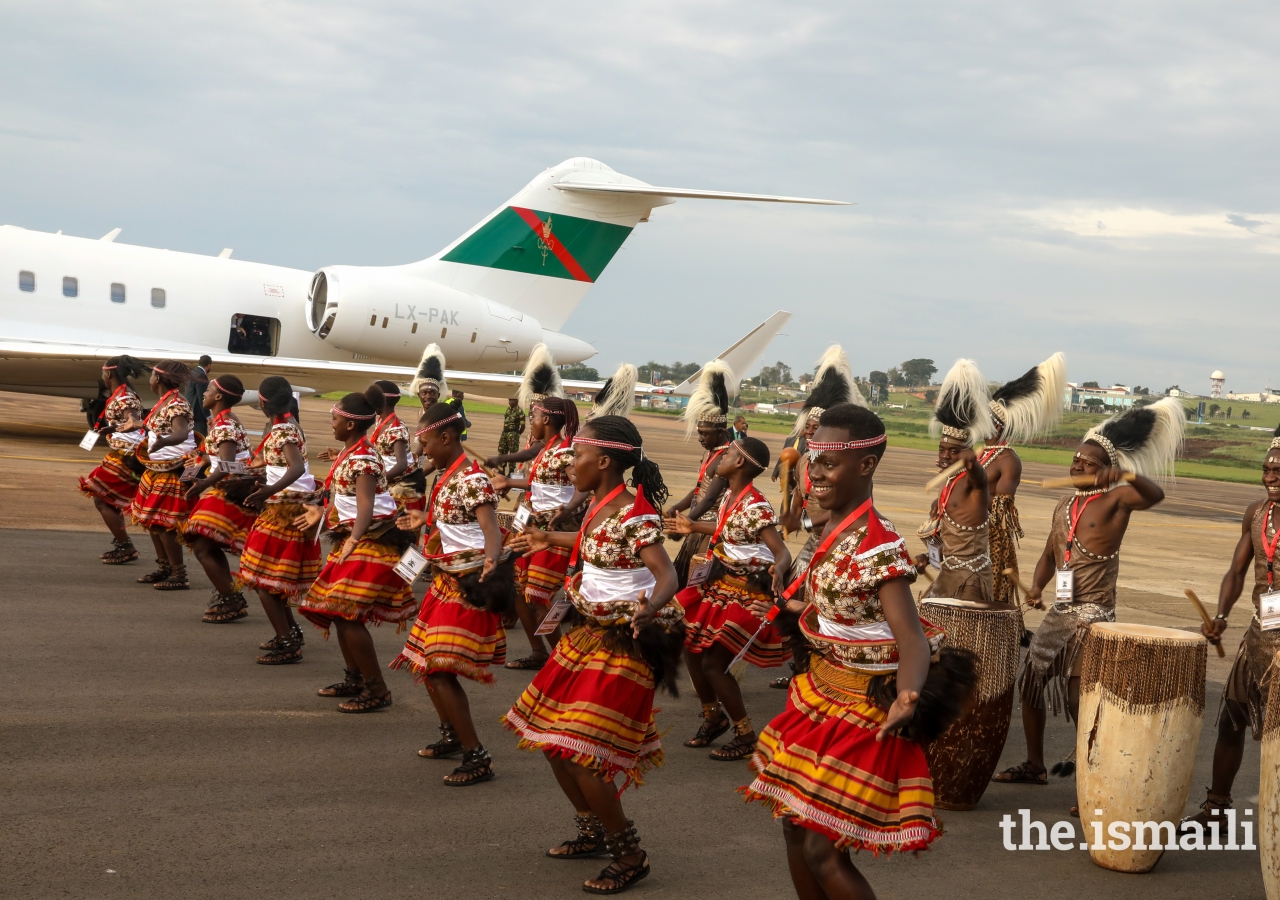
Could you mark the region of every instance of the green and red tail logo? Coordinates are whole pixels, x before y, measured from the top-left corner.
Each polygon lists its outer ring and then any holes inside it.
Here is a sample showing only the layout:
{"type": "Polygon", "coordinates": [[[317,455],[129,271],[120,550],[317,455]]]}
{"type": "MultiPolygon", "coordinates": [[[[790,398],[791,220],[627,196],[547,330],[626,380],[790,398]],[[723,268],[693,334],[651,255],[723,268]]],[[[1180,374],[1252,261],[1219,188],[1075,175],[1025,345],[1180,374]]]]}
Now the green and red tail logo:
{"type": "Polygon", "coordinates": [[[520,207],[507,207],[495,215],[475,232],[442,257],[443,261],[495,268],[591,283],[596,280],[632,231],[630,227],[559,214],[554,215],[520,207]]]}

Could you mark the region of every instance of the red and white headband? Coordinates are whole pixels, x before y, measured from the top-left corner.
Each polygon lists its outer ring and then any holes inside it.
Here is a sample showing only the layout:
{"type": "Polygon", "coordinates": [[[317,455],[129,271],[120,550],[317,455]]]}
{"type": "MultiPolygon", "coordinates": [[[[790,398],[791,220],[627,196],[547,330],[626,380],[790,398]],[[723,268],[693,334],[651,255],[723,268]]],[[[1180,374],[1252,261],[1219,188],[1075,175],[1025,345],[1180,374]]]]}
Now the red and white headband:
{"type": "Polygon", "coordinates": [[[875,437],[844,442],[825,442],[809,441],[807,446],[810,459],[816,459],[822,452],[862,449],[873,447],[886,443],[888,435],[882,434],[875,437]]]}
{"type": "Polygon", "coordinates": [[[765,466],[757,460],[746,450],[741,441],[736,440],[732,442],[734,446],[742,456],[757,467],[764,470],[765,466]]]}
{"type": "Polygon", "coordinates": [[[331,413],[335,414],[348,419],[358,421],[372,421],[377,418],[376,414],[363,415],[351,413],[341,409],[336,405],[331,408],[331,413]]]}
{"type": "Polygon", "coordinates": [[[229,396],[243,397],[243,390],[238,393],[226,388],[220,383],[216,377],[212,379],[212,383],[220,392],[229,396]]]}
{"type": "Polygon", "coordinates": [[[438,429],[443,426],[451,422],[462,419],[460,413],[454,413],[434,423],[431,423],[419,429],[415,433],[415,437],[419,437],[424,434],[438,429]]]}
{"type": "Polygon", "coordinates": [[[573,444],[579,443],[609,449],[632,452],[639,452],[643,459],[643,450],[641,446],[617,442],[575,436],[573,440],[573,444]]]}

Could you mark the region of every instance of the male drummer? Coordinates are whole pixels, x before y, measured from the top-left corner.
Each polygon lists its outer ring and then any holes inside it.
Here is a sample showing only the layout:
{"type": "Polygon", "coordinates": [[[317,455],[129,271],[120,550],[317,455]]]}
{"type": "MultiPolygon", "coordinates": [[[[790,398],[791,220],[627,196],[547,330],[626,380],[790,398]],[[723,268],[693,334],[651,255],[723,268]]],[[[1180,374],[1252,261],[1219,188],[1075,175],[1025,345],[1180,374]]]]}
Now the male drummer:
{"type": "Polygon", "coordinates": [[[1253,563],[1254,577],[1252,596],[1255,613],[1240,645],[1225,688],[1213,760],[1212,781],[1199,814],[1184,820],[1184,824],[1195,821],[1204,826],[1232,806],[1231,788],[1242,761],[1246,725],[1251,727],[1254,740],[1260,739],[1268,695],[1269,680],[1264,677],[1280,647],[1280,630],[1264,630],[1260,621],[1262,597],[1280,589],[1274,566],[1280,523],[1275,507],[1280,498],[1280,428],[1277,429],[1263,467],[1262,482],[1267,495],[1248,506],[1242,519],[1241,536],[1220,586],[1217,615],[1201,630],[1212,643],[1219,643],[1226,628],[1228,615],[1241,594],[1248,568],[1253,563]]]}
{"type": "Polygon", "coordinates": [[[915,565],[920,572],[928,565],[935,565],[939,574],[923,596],[965,600],[990,606],[1009,607],[1008,603],[994,604],[988,537],[990,498],[988,475],[968,440],[968,432],[947,428],[939,442],[938,469],[945,469],[958,462],[964,466],[949,478],[931,508],[930,522],[923,531],[927,542],[938,548],[916,558],[915,565]]]}
{"type": "MultiPolygon", "coordinates": [[[[1044,736],[1047,703],[1056,715],[1065,707],[1072,722],[1078,717],[1082,638],[1090,625],[1100,621],[1114,621],[1119,552],[1132,512],[1149,509],[1165,499],[1161,486],[1143,475],[1133,475],[1122,470],[1120,452],[1105,434],[1094,428],[1076,451],[1070,470],[1078,485],[1074,495],[1063,497],[1055,506],[1045,550],[1037,563],[1026,604],[1043,610],[1042,591],[1053,582],[1056,598],[1034,636],[1019,679],[1022,719],[1028,747],[1028,760],[993,776],[993,782],[1046,784],[1048,774],[1044,760],[1044,736]]],[[[1074,772],[1074,761],[1063,765],[1060,773],[1065,776],[1074,772]]]]}

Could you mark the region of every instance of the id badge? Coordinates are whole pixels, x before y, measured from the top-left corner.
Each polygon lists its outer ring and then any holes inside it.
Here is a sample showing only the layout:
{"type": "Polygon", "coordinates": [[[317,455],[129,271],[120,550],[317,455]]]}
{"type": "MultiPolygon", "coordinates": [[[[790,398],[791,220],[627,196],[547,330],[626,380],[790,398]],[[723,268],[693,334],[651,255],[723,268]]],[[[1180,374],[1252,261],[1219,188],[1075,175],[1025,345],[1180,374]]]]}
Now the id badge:
{"type": "Polygon", "coordinates": [[[522,532],[530,521],[531,515],[531,508],[522,505],[517,508],[512,521],[513,530],[517,532],[522,532]]]}
{"type": "Polygon", "coordinates": [[[1070,569],[1060,569],[1056,571],[1055,586],[1055,597],[1057,601],[1064,602],[1071,602],[1074,598],[1074,570],[1070,569]]]}
{"type": "Polygon", "coordinates": [[[709,554],[695,556],[690,571],[687,581],[687,586],[691,587],[699,585],[705,582],[710,572],[712,561],[709,554]]]}
{"type": "Polygon", "coordinates": [[[928,557],[929,565],[940,570],[942,565],[943,558],[942,547],[941,543],[935,540],[931,540],[927,543],[928,557]]]}
{"type": "Polygon", "coordinates": [[[184,468],[180,476],[180,481],[193,481],[197,476],[202,465],[202,462],[196,462],[184,468]]]}
{"type": "Polygon", "coordinates": [[[1262,631],[1271,631],[1280,629],[1280,591],[1265,592],[1259,598],[1259,618],[1262,631]]]}
{"type": "Polygon", "coordinates": [[[86,451],[92,450],[101,436],[99,432],[92,430],[86,432],[79,444],[80,448],[86,451]]]}
{"type": "Polygon", "coordinates": [[[248,468],[245,462],[240,460],[235,460],[229,461],[218,459],[217,464],[218,469],[230,475],[244,475],[248,473],[248,468]]]}
{"type": "Polygon", "coordinates": [[[413,584],[426,568],[428,564],[426,557],[414,547],[408,547],[394,568],[395,572],[409,584],[413,584]]]}
{"type": "Polygon", "coordinates": [[[801,519],[802,526],[806,532],[812,533],[814,528],[814,524],[812,519],[808,513],[804,512],[801,519]]]}
{"type": "Polygon", "coordinates": [[[562,596],[553,603],[549,611],[535,631],[535,635],[540,636],[552,633],[567,614],[572,605],[571,601],[566,597],[562,596]]]}

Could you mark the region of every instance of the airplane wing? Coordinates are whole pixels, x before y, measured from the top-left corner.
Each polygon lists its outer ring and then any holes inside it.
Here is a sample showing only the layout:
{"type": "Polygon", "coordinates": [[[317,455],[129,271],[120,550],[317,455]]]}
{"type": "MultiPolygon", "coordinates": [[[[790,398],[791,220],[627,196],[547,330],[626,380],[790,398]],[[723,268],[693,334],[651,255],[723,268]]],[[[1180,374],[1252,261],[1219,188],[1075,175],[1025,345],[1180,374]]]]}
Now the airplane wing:
{"type": "MultiPolygon", "coordinates": [[[[112,356],[127,354],[146,360],[177,359],[194,364],[202,354],[211,356],[213,373],[236,373],[251,387],[256,379],[272,374],[286,376],[298,391],[321,393],[345,390],[362,390],[373,380],[383,379],[407,384],[413,377],[417,367],[382,364],[234,354],[194,345],[145,346],[103,342],[48,341],[19,338],[0,338],[0,389],[90,399],[97,395],[101,363],[112,356]]],[[[751,368],[792,313],[779,311],[720,355],[739,374],[751,368]]],[[[499,397],[514,396],[521,381],[521,375],[446,370],[448,383],[471,393],[499,397]]],[[[569,391],[593,393],[603,387],[602,381],[564,380],[569,391]]],[[[637,393],[668,392],[672,389],[638,384],[637,393]]],[[[676,389],[676,393],[690,393],[697,374],[676,389]]]]}
{"type": "Polygon", "coordinates": [[[678,198],[749,201],[819,205],[854,205],[846,201],[748,193],[653,186],[639,183],[616,183],[563,180],[552,185],[558,190],[577,193],[599,193],[624,194],[678,198]]]}
{"type": "MultiPolygon", "coordinates": [[[[763,323],[716,357],[727,363],[737,379],[741,381],[756,364],[768,346],[793,315],[788,311],[777,311],[763,323]]],[[[681,396],[690,396],[697,385],[701,372],[701,368],[674,389],[675,394],[681,396]]]]}

